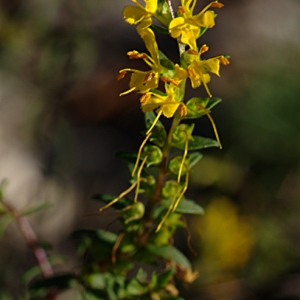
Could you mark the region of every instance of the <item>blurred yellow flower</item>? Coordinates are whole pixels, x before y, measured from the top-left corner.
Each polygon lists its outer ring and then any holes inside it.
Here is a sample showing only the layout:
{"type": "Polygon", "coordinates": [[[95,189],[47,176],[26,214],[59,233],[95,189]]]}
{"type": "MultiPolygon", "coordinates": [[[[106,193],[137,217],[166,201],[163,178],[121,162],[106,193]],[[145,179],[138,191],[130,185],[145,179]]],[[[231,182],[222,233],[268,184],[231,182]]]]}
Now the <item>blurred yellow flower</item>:
{"type": "Polygon", "coordinates": [[[244,219],[238,215],[236,206],[227,198],[218,198],[214,200],[207,206],[205,214],[201,222],[200,229],[199,227],[199,222],[196,229],[202,237],[202,253],[203,267],[201,273],[205,272],[208,278],[213,279],[211,278],[217,279],[226,273],[227,275],[233,273],[241,268],[248,260],[250,258],[252,247],[254,243],[254,231],[249,220],[244,219]]]}
{"type": "Polygon", "coordinates": [[[224,5],[216,1],[214,1],[207,5],[199,14],[193,15],[193,11],[196,4],[196,0],[182,0],[181,3],[182,4],[178,9],[179,16],[175,18],[170,22],[169,27],[169,32],[173,38],[179,38],[181,43],[188,45],[191,49],[195,50],[199,49],[197,48],[196,39],[200,37],[201,28],[212,28],[215,24],[214,20],[215,16],[214,12],[208,9],[211,7],[216,7],[220,8],[224,5]]]}

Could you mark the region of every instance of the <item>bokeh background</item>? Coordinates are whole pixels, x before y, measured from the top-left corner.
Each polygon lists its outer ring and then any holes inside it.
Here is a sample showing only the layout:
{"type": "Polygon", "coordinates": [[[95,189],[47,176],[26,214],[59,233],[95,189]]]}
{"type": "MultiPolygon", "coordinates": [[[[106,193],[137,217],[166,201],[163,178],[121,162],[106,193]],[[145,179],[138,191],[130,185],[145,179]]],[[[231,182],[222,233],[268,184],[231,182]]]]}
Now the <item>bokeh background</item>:
{"type": "MultiPolygon", "coordinates": [[[[128,78],[118,82],[116,78],[119,68],[140,66],[137,62],[129,61],[125,52],[132,50],[146,51],[134,28],[124,22],[121,13],[124,6],[130,4],[130,0],[43,0],[0,0],[0,181],[5,180],[4,199],[20,210],[35,203],[50,202],[53,206],[29,218],[39,238],[53,244],[53,252],[66,256],[64,261],[60,255],[57,270],[62,271],[77,268],[76,246],[69,237],[71,232],[78,228],[104,228],[108,221],[107,217],[97,215],[99,204],[90,199],[96,193],[119,194],[127,185],[129,177],[125,164],[112,156],[118,150],[136,151],[142,139],[143,119],[137,95],[117,96],[128,87],[128,78]]],[[[188,299],[226,300],[231,299],[300,299],[300,114],[300,38],[300,0],[223,0],[225,7],[218,11],[217,25],[203,36],[201,42],[211,46],[206,58],[222,54],[230,54],[231,64],[221,69],[221,78],[213,77],[210,86],[212,93],[224,100],[212,111],[224,149],[208,149],[203,152],[204,156],[193,172],[188,196],[204,207],[206,215],[189,218],[193,247],[198,254],[195,258],[186,245],[186,232],[179,232],[176,240],[185,254],[191,258],[200,275],[192,286],[182,288],[182,296],[188,299]]],[[[10,224],[2,234],[0,245],[0,299],[17,299],[24,288],[24,272],[36,264],[15,224],[10,224]]],[[[165,36],[158,36],[159,47],[171,58],[177,60],[176,43],[165,36]]],[[[213,132],[207,117],[196,122],[196,133],[213,138],[213,132]]],[[[186,96],[206,96],[203,89],[193,90],[189,89],[186,96]]],[[[198,10],[210,1],[198,0],[198,10]]],[[[59,299],[74,299],[67,292],[59,299]]]]}

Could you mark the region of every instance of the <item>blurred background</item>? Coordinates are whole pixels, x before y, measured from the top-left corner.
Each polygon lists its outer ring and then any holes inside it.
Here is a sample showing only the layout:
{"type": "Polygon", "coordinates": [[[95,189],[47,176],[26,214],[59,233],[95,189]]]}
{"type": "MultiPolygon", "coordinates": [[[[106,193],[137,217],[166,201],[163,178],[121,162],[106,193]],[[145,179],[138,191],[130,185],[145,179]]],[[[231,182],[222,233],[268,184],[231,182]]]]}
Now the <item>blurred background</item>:
{"type": "MultiPolygon", "coordinates": [[[[69,237],[71,232],[78,228],[104,228],[108,222],[105,216],[89,216],[98,213],[99,203],[91,201],[91,196],[96,193],[118,194],[127,187],[129,176],[125,164],[114,157],[114,152],[121,150],[136,151],[142,140],[140,133],[144,128],[137,95],[117,96],[128,87],[128,78],[116,82],[118,70],[127,67],[139,67],[144,65],[128,60],[126,53],[130,50],[146,51],[134,28],[123,21],[122,8],[132,2],[128,0],[111,1],[107,0],[0,0],[0,180],[6,180],[4,199],[20,210],[35,203],[50,202],[52,207],[29,218],[39,239],[51,242],[55,253],[63,254],[68,260],[57,269],[68,270],[77,267],[76,247],[69,237]]],[[[193,285],[182,290],[182,296],[187,299],[217,300],[222,299],[300,299],[300,103],[300,41],[298,31],[300,27],[300,0],[223,0],[225,7],[217,11],[216,26],[202,37],[201,43],[210,45],[205,58],[228,53],[231,57],[231,65],[221,68],[221,78],[213,77],[210,86],[213,95],[224,100],[212,112],[224,149],[208,149],[203,152],[204,156],[193,172],[187,196],[203,206],[206,212],[204,216],[189,218],[193,247],[199,255],[193,257],[187,246],[182,246],[182,251],[191,258],[195,269],[199,271],[199,277],[193,285]]],[[[15,300],[24,287],[22,274],[36,264],[16,226],[12,223],[6,229],[0,242],[0,295],[13,295],[15,300]]],[[[176,43],[165,36],[157,36],[159,47],[171,58],[177,60],[176,43]]],[[[213,138],[213,131],[206,117],[196,122],[196,133],[213,138]]],[[[187,91],[187,97],[206,95],[203,88],[187,91]]],[[[184,231],[178,234],[176,242],[185,245],[186,235],[184,231]]],[[[198,11],[210,1],[198,1],[198,11]]],[[[69,299],[67,294],[60,299],[69,299]]]]}

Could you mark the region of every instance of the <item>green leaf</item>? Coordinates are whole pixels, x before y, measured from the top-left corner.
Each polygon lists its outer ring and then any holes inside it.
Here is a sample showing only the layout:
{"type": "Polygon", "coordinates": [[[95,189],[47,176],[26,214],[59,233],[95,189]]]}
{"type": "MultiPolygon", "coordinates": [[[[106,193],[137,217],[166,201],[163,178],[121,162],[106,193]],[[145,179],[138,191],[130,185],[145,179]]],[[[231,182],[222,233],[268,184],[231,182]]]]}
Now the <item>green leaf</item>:
{"type": "MultiPolygon", "coordinates": [[[[107,204],[116,198],[116,196],[105,194],[97,194],[92,197],[93,200],[104,202],[106,204],[107,204]]],[[[113,207],[118,210],[120,210],[126,207],[132,203],[132,200],[127,199],[125,198],[121,198],[115,203],[114,203],[113,207]]]]}
{"type": "MultiPolygon", "coordinates": [[[[182,199],[181,199],[176,209],[177,214],[178,213],[187,214],[198,214],[203,215],[204,213],[204,209],[192,200],[189,200],[184,198],[182,199]]],[[[168,199],[170,200],[165,200],[161,203],[168,209],[172,202],[172,199],[168,199]]]]}
{"type": "Polygon", "coordinates": [[[203,107],[209,112],[216,105],[222,101],[220,98],[206,98],[194,97],[189,100],[188,100],[186,104],[187,110],[187,115],[183,118],[188,119],[192,119],[199,118],[207,114],[203,108],[203,107]]]}
{"type": "Polygon", "coordinates": [[[85,281],[87,281],[90,287],[101,290],[106,288],[106,282],[105,273],[101,273],[97,272],[89,275],[85,277],[85,281]]]}
{"type": "Polygon", "coordinates": [[[163,246],[149,245],[145,247],[149,250],[148,251],[168,261],[172,261],[179,265],[189,268],[191,268],[191,264],[184,254],[179,251],[179,250],[172,246],[163,246]]]}
{"type": "MultiPolygon", "coordinates": [[[[173,174],[176,175],[178,174],[182,163],[182,156],[177,156],[173,158],[172,158],[169,163],[168,166],[169,171],[173,174]]],[[[189,167],[187,168],[190,169],[204,156],[200,153],[198,152],[195,152],[187,155],[184,164],[185,164],[189,167]]],[[[186,172],[186,167],[182,168],[182,172],[181,175],[184,175],[186,172]]]]}
{"type": "MultiPolygon", "coordinates": [[[[157,3],[156,19],[162,24],[166,27],[168,28],[168,26],[172,19],[172,15],[169,4],[168,4],[166,0],[158,0],[157,3]]],[[[166,33],[169,34],[168,30],[166,33]]]]}
{"type": "Polygon", "coordinates": [[[96,231],[92,230],[78,230],[73,232],[72,234],[72,238],[76,239],[80,239],[88,237],[89,238],[93,240],[105,242],[110,244],[114,244],[116,241],[118,236],[112,232],[106,231],[100,229],[96,231]]]}
{"type": "MultiPolygon", "coordinates": [[[[219,147],[219,145],[217,141],[212,139],[199,136],[193,136],[193,140],[189,140],[188,145],[188,150],[192,151],[193,150],[198,150],[207,148],[212,147],[219,147]]],[[[178,142],[173,146],[179,149],[184,150],[185,148],[185,143],[183,140],[182,142],[178,142]]]]}
{"type": "Polygon", "coordinates": [[[161,34],[169,34],[169,32],[167,28],[159,26],[152,24],[150,27],[153,31],[161,34]]]}
{"type": "Polygon", "coordinates": [[[21,213],[22,216],[25,216],[30,215],[37,212],[44,210],[48,208],[53,207],[53,203],[47,202],[43,202],[45,203],[38,203],[28,208],[24,209],[21,213]]]}
{"type": "Polygon", "coordinates": [[[164,272],[157,276],[157,281],[156,288],[162,288],[166,286],[166,285],[170,280],[172,278],[175,271],[175,268],[172,268],[164,272]]]}
{"type": "Polygon", "coordinates": [[[221,98],[213,97],[215,98],[210,98],[208,103],[206,107],[206,109],[210,110],[215,106],[221,102],[222,102],[222,99],[221,98]]]}

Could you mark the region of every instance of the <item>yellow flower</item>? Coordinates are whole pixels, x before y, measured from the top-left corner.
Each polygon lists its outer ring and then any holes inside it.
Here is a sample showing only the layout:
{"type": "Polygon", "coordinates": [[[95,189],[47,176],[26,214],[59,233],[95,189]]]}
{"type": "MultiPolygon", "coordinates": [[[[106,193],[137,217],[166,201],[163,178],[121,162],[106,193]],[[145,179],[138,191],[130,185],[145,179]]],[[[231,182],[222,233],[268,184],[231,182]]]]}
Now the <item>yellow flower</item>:
{"type": "Polygon", "coordinates": [[[145,8],[136,0],[131,0],[138,6],[125,6],[123,11],[123,15],[126,22],[130,24],[134,24],[141,23],[140,25],[145,28],[150,26],[152,23],[151,17],[156,14],[157,8],[157,0],[144,0],[145,4],[145,8]]]}
{"type": "Polygon", "coordinates": [[[187,69],[188,77],[190,78],[191,82],[193,88],[196,88],[203,84],[207,93],[209,97],[213,97],[207,85],[210,80],[210,76],[209,72],[215,74],[219,76],[220,63],[227,65],[229,64],[229,60],[223,56],[219,56],[205,60],[201,60],[200,55],[207,51],[209,48],[205,45],[203,45],[198,53],[195,51],[191,50],[188,52],[190,55],[190,63],[187,69]]]}
{"type": "Polygon", "coordinates": [[[162,69],[159,58],[158,47],[156,41],[155,36],[152,30],[148,28],[138,29],[138,32],[143,40],[151,56],[145,53],[140,53],[137,51],[129,51],[127,54],[130,59],[138,59],[142,58],[145,62],[151,69],[150,71],[142,71],[128,68],[120,70],[117,79],[120,80],[125,76],[127,72],[132,72],[131,79],[129,85],[130,89],[120,94],[120,96],[127,94],[133,91],[136,91],[140,93],[147,93],[150,89],[154,89],[158,86],[160,74],[162,69]]]}
{"type": "Polygon", "coordinates": [[[180,103],[179,94],[179,89],[176,85],[172,84],[168,84],[166,83],[165,85],[166,95],[160,95],[156,93],[152,92],[149,92],[143,95],[140,100],[141,102],[141,107],[144,113],[145,112],[149,112],[157,108],[160,108],[156,111],[157,113],[158,114],[162,114],[168,118],[172,117],[175,113],[181,102],[180,103]]]}
{"type": "Polygon", "coordinates": [[[193,15],[193,11],[195,7],[196,0],[181,0],[182,6],[179,6],[178,11],[180,16],[175,18],[170,22],[169,27],[169,32],[173,38],[179,38],[182,43],[188,45],[191,49],[195,50],[199,49],[197,47],[196,40],[199,36],[202,28],[212,28],[215,24],[214,20],[215,16],[214,12],[208,9],[211,7],[221,8],[224,5],[216,1],[214,1],[207,5],[199,14],[193,15]]]}

